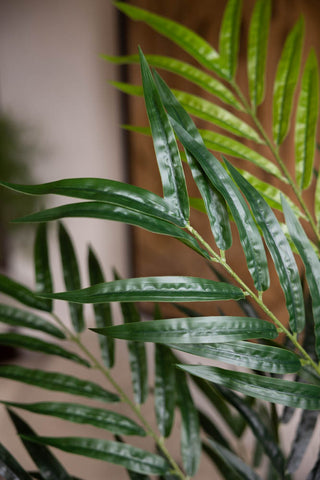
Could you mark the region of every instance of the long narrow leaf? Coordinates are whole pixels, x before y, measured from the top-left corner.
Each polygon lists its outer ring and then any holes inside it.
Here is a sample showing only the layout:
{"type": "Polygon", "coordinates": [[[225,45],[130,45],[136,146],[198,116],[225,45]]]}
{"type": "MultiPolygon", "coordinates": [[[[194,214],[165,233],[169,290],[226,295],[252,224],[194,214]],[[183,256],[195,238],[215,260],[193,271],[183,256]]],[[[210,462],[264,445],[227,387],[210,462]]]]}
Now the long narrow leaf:
{"type": "Polygon", "coordinates": [[[6,480],[32,480],[28,473],[24,470],[18,462],[8,450],[0,443],[0,475],[6,480]]]}
{"type": "Polygon", "coordinates": [[[317,480],[318,476],[319,478],[320,470],[320,452],[319,450],[318,457],[315,464],[309,474],[306,480],[317,480]]]}
{"type": "Polygon", "coordinates": [[[287,463],[286,471],[290,474],[292,474],[298,469],[313,435],[317,422],[318,412],[314,411],[309,411],[307,410],[302,412],[299,424],[298,425],[291,449],[289,457],[287,463]]]}
{"type": "Polygon", "coordinates": [[[158,92],[156,88],[147,62],[143,54],[140,49],[140,56],[141,72],[145,103],[151,129],[154,147],[161,177],[164,196],[165,200],[170,204],[176,215],[179,219],[184,219],[186,226],[190,215],[187,189],[179,151],[173,131],[167,115],[164,109],[158,92]]]}
{"type": "Polygon", "coordinates": [[[296,264],[289,244],[273,212],[262,197],[241,175],[228,161],[227,163],[228,167],[234,179],[241,189],[248,201],[253,212],[255,218],[262,231],[276,268],[284,294],[289,315],[290,326],[293,332],[299,333],[303,330],[305,323],[305,317],[304,304],[299,272],[296,264]]]}
{"type": "Polygon", "coordinates": [[[191,477],[195,475],[199,465],[201,453],[200,428],[198,414],[193,402],[187,382],[185,373],[176,371],[177,379],[176,385],[178,405],[181,413],[181,419],[182,423],[181,428],[181,453],[184,467],[187,474],[191,477]]]}
{"type": "Polygon", "coordinates": [[[250,396],[271,402],[310,410],[320,410],[320,386],[273,378],[265,377],[253,374],[227,370],[216,367],[189,365],[179,365],[183,370],[191,374],[212,382],[240,392],[250,396]]]}
{"type": "Polygon", "coordinates": [[[314,50],[311,50],[305,66],[297,108],[295,130],[295,150],[296,164],[295,166],[297,183],[301,189],[306,189],[310,184],[312,178],[314,158],[316,142],[316,130],[318,117],[319,95],[319,84],[318,65],[316,56],[314,50]]]}
{"type": "Polygon", "coordinates": [[[233,79],[235,74],[237,63],[237,58],[239,46],[239,38],[242,2],[241,0],[229,0],[225,10],[220,31],[219,44],[219,56],[220,54],[219,62],[221,69],[229,80],[233,79]]]}
{"type": "MultiPolygon", "coordinates": [[[[69,234],[63,224],[59,222],[59,243],[62,267],[65,286],[67,290],[79,289],[81,287],[80,282],[80,276],[78,263],[73,243],[69,234]]],[[[69,308],[72,324],[76,332],[81,332],[84,330],[85,326],[83,315],[83,309],[81,305],[70,304],[69,303],[69,308]]]]}
{"type": "MultiPolygon", "coordinates": [[[[91,248],[89,248],[88,259],[88,268],[89,272],[90,284],[93,285],[104,282],[105,281],[100,264],[95,254],[91,248]]],[[[106,304],[94,305],[95,319],[96,327],[101,328],[113,325],[112,324],[112,314],[110,306],[107,302],[106,304]]],[[[99,336],[99,340],[101,352],[102,359],[107,368],[111,368],[114,364],[114,347],[115,347],[113,339],[111,338],[99,336]]]]}
{"type": "Polygon", "coordinates": [[[143,450],[127,444],[106,440],[90,438],[64,437],[24,437],[25,439],[41,444],[49,445],[64,451],[117,464],[136,472],[155,475],[167,472],[170,468],[166,461],[161,457],[143,450]]]}
{"type": "MultiPolygon", "coordinates": [[[[49,261],[48,247],[47,236],[47,228],[46,224],[40,224],[37,229],[35,242],[34,249],[34,261],[35,267],[36,285],[36,289],[37,293],[40,293],[53,291],[53,287],[52,278],[49,261]]],[[[52,301],[47,300],[48,306],[48,310],[52,312],[52,301]]]]}
{"type": "Polygon", "coordinates": [[[222,457],[218,455],[214,449],[207,443],[204,441],[202,447],[207,456],[214,464],[218,469],[222,475],[222,479],[223,478],[230,480],[243,480],[243,476],[237,473],[237,471],[233,469],[229,462],[222,457]]]}
{"type": "MultiPolygon", "coordinates": [[[[26,440],[22,440],[26,449],[36,465],[37,465],[42,476],[46,480],[72,480],[72,479],[62,465],[46,446],[42,445],[37,445],[34,443],[26,440]]],[[[21,435],[36,436],[35,431],[21,418],[17,414],[10,410],[9,409],[9,414],[18,434],[21,435]]]]}
{"type": "Polygon", "coordinates": [[[312,309],[314,322],[315,338],[315,348],[318,358],[320,358],[320,263],[318,257],[313,249],[307,236],[299,222],[296,218],[290,207],[283,197],[283,209],[287,225],[292,239],[301,257],[306,269],[306,276],[312,301],[312,309]]]}
{"type": "Polygon", "coordinates": [[[28,328],[43,332],[53,336],[60,339],[64,339],[65,335],[62,331],[48,321],[28,311],[19,309],[8,305],[0,304],[0,322],[10,325],[20,327],[28,328]]]}
{"type": "Polygon", "coordinates": [[[300,69],[300,64],[302,47],[304,30],[303,18],[300,19],[291,31],[288,36],[285,43],[277,69],[274,87],[273,100],[273,134],[274,140],[277,145],[281,144],[286,136],[289,127],[293,98],[294,92],[296,87],[300,69]]]}
{"type": "Polygon", "coordinates": [[[86,380],[82,380],[72,376],[54,372],[46,372],[41,370],[31,369],[14,365],[0,365],[0,377],[10,379],[49,390],[60,391],[95,399],[106,402],[115,402],[119,401],[119,397],[116,394],[109,392],[98,385],[92,382],[86,380]]]}
{"type": "Polygon", "coordinates": [[[109,335],[115,338],[140,341],[169,344],[212,343],[228,342],[234,340],[238,340],[252,338],[276,338],[278,334],[273,324],[257,318],[235,317],[224,316],[220,317],[214,317],[175,318],[144,322],[139,322],[123,325],[119,325],[103,329],[91,329],[94,331],[101,334],[109,335]]]}
{"type": "Polygon", "coordinates": [[[170,350],[165,346],[158,344],[155,347],[155,409],[158,427],[162,436],[167,437],[170,435],[173,424],[175,401],[175,368],[170,350]]]}
{"type": "Polygon", "coordinates": [[[115,412],[105,409],[95,408],[80,404],[56,402],[42,402],[30,404],[13,402],[7,402],[6,400],[5,405],[21,409],[42,415],[46,415],[55,417],[70,421],[71,422],[90,425],[110,431],[117,434],[146,436],[145,431],[135,422],[129,418],[115,412]]]}
{"type": "Polygon", "coordinates": [[[46,311],[49,311],[48,303],[44,300],[38,297],[35,293],[25,286],[15,281],[4,275],[0,274],[0,292],[9,296],[13,298],[23,304],[35,309],[46,311]]]}
{"type": "Polygon", "coordinates": [[[271,4],[270,0],[258,0],[255,4],[250,23],[248,45],[248,71],[249,89],[252,106],[254,110],[262,103],[265,91],[265,71],[270,18],[271,12],[271,4]]]}

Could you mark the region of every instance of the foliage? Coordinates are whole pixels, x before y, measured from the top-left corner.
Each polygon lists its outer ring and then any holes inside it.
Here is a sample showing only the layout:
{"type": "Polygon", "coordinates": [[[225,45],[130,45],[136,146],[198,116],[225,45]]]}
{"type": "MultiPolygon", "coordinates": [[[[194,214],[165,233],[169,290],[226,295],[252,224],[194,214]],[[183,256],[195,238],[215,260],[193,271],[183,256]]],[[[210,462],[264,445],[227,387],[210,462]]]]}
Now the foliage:
{"type": "MultiPolygon", "coordinates": [[[[55,194],[84,200],[30,214],[17,222],[38,222],[35,250],[36,292],[4,276],[0,277],[0,290],[31,309],[0,305],[0,320],[5,323],[37,330],[59,339],[59,345],[27,335],[1,334],[0,343],[60,356],[89,368],[96,368],[109,383],[112,392],[95,383],[62,373],[33,370],[17,365],[0,366],[0,376],[51,390],[67,392],[103,402],[122,402],[130,408],[132,419],[108,409],[54,401],[33,403],[3,402],[27,450],[36,464],[38,472],[26,472],[4,446],[0,445],[0,473],[6,479],[73,479],[47,448],[51,446],[69,452],[116,463],[127,469],[130,478],[143,479],[156,475],[163,479],[189,479],[196,475],[202,450],[227,479],[294,478],[314,430],[320,404],[320,274],[319,251],[320,181],[315,170],[315,136],[318,112],[318,69],[315,55],[312,49],[301,74],[301,56],[304,26],[302,18],[298,20],[285,41],[275,77],[272,138],[268,136],[257,115],[257,109],[264,99],[265,73],[271,4],[270,0],[257,0],[252,14],[248,39],[249,101],[236,84],[241,0],[229,0],[222,21],[218,51],[186,27],[126,3],[116,3],[117,7],[132,19],[142,21],[180,46],[201,65],[214,74],[172,58],[154,55],[107,58],[116,63],[141,63],[142,87],[117,83],[120,89],[130,94],[144,96],[150,127],[129,127],[152,136],[163,188],[163,197],[138,187],[111,180],[89,178],[67,179],[40,185],[20,185],[3,182],[3,186],[31,195],[55,194]],[[92,249],[88,250],[89,287],[81,288],[76,256],[70,234],[59,222],[59,241],[66,291],[53,294],[45,223],[66,217],[91,217],[124,222],[160,234],[171,236],[197,252],[201,261],[221,265],[231,282],[219,274],[218,280],[185,276],[164,276],[122,279],[116,273],[114,280],[106,282],[99,262],[92,249]],[[20,409],[106,429],[115,434],[115,441],[81,437],[40,437],[12,409],[20,409]],[[224,103],[228,109],[185,92],[171,91],[156,71],[150,69],[149,65],[176,73],[208,91],[224,103]],[[113,375],[115,339],[127,340],[134,398],[126,394],[113,375]],[[154,343],[155,367],[154,405],[159,434],[144,417],[142,406],[149,394],[145,341],[154,343]],[[288,313],[289,324],[285,325],[269,308],[263,297],[270,284],[269,270],[272,261],[283,291],[282,300],[288,313]],[[202,316],[184,305],[184,302],[238,301],[242,316],[202,316]],[[230,222],[236,226],[253,286],[242,279],[225,256],[232,243],[230,222]],[[86,303],[93,304],[102,360],[88,350],[82,340],[85,323],[82,307],[86,303]],[[142,322],[136,302],[171,302],[178,306],[182,317],[162,318],[159,306],[152,320],[142,322]],[[295,409],[303,409],[288,457],[278,436],[281,424],[290,421],[295,409]],[[215,244],[210,245],[190,223],[190,206],[206,212],[215,244]],[[164,438],[171,436],[176,408],[181,413],[181,460],[176,460],[166,447],[164,438]],[[295,179],[278,151],[290,129],[294,130],[295,158],[295,179]],[[243,459],[237,446],[246,428],[252,431],[258,447],[251,463],[243,459]],[[246,160],[259,167],[260,177],[236,168],[224,156],[220,162],[210,150],[246,160]],[[66,300],[70,305],[71,329],[53,313],[52,299],[66,300]],[[123,441],[119,435],[149,436],[155,446],[154,451],[143,450],[123,441]],[[189,199],[182,160],[190,171],[201,195],[199,199],[189,199]],[[222,128],[226,133],[198,129],[189,114],[222,128]],[[111,302],[120,302],[123,315],[122,325],[112,325],[111,302]],[[305,204],[304,191],[316,183],[313,212],[305,204]],[[274,160],[268,160],[254,149],[262,144],[270,150],[274,160]],[[197,405],[198,391],[212,407],[209,413],[197,405]],[[300,258],[305,266],[303,289],[295,256],[300,258]],[[216,423],[217,416],[227,425],[230,435],[226,438],[216,423]],[[267,473],[259,469],[263,452],[267,461],[267,473]],[[232,366],[212,366],[206,359],[221,361],[232,366]],[[291,200],[282,191],[286,184],[292,189],[291,200]],[[284,214],[285,226],[280,223],[274,209],[284,214]],[[69,342],[78,346],[79,354],[69,351],[69,342]],[[193,364],[192,354],[202,358],[201,364],[193,364]],[[298,100],[295,113],[292,102],[298,89],[298,100]],[[273,177],[280,181],[280,191],[273,186],[273,177]],[[243,140],[251,140],[250,147],[243,144],[243,140]],[[49,314],[57,325],[46,319],[49,314]]],[[[308,480],[317,479],[319,460],[313,459],[308,480]]]]}

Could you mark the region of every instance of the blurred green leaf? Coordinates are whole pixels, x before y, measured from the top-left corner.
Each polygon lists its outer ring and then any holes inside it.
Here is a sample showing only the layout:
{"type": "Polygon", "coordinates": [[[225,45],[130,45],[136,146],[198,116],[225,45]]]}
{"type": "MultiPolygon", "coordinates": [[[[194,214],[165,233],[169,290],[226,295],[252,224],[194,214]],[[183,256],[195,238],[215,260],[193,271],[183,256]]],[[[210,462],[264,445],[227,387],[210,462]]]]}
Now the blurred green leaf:
{"type": "Polygon", "coordinates": [[[173,425],[175,402],[175,371],[176,371],[171,352],[167,347],[159,344],[155,345],[155,409],[158,427],[162,436],[167,437],[170,435],[173,425]]]}
{"type": "Polygon", "coordinates": [[[9,296],[13,298],[23,304],[35,309],[46,311],[49,311],[48,302],[43,299],[38,298],[37,294],[25,286],[15,281],[4,275],[0,274],[0,292],[9,296]]]}
{"type": "Polygon", "coordinates": [[[293,474],[299,467],[302,460],[309,444],[317,423],[318,413],[317,411],[310,411],[306,410],[301,412],[301,415],[299,423],[295,433],[295,437],[291,446],[290,453],[289,457],[287,461],[286,470],[289,474],[293,474]]]}
{"type": "Polygon", "coordinates": [[[239,45],[239,38],[242,2],[241,0],[229,0],[225,9],[222,21],[219,37],[219,56],[220,54],[219,62],[221,69],[228,80],[233,80],[236,70],[239,45]]]}
{"type": "Polygon", "coordinates": [[[0,443],[0,475],[6,480],[32,480],[28,473],[24,470],[21,466],[9,451],[0,443]]]}
{"type": "MultiPolygon", "coordinates": [[[[47,234],[47,224],[40,224],[37,229],[34,248],[34,262],[35,266],[36,288],[37,293],[49,292],[53,292],[53,285],[52,278],[49,261],[48,247],[47,234]]],[[[52,300],[47,300],[48,307],[48,311],[52,311],[52,300]]]]}

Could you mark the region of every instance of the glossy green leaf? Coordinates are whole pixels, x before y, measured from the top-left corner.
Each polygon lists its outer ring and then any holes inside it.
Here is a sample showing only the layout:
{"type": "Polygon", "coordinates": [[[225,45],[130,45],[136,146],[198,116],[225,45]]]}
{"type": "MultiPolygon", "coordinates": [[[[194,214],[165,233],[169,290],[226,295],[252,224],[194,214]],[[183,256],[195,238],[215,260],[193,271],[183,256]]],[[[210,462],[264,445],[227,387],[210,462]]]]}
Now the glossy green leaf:
{"type": "MultiPolygon", "coordinates": [[[[62,465],[57,459],[49,450],[48,448],[43,445],[36,445],[36,444],[23,439],[23,443],[30,456],[39,470],[44,480],[72,480],[72,479],[62,465]]],[[[9,412],[10,417],[16,429],[18,435],[36,436],[36,432],[21,418],[17,414],[10,410],[9,412]]]]}
{"type": "Polygon", "coordinates": [[[237,456],[229,450],[223,447],[213,440],[208,438],[207,443],[210,445],[223,461],[227,463],[240,474],[240,478],[247,480],[261,480],[261,477],[256,474],[250,466],[246,464],[237,456]]]}
{"type": "Polygon", "coordinates": [[[178,345],[173,344],[170,348],[175,348],[179,350],[206,358],[210,358],[255,370],[280,374],[291,373],[297,372],[301,368],[301,364],[297,355],[289,351],[282,348],[273,347],[249,342],[232,342],[217,344],[205,344],[198,345],[194,344],[178,345]]]}
{"type": "Polygon", "coordinates": [[[258,0],[255,4],[250,23],[248,43],[248,71],[249,89],[252,106],[254,110],[261,104],[264,98],[265,90],[265,72],[269,31],[269,27],[271,12],[271,4],[270,0],[258,0]]]}
{"type": "Polygon", "coordinates": [[[251,208],[255,218],[263,233],[265,240],[274,262],[280,281],[281,286],[284,292],[287,307],[289,314],[289,320],[292,331],[298,333],[303,330],[305,323],[305,318],[304,303],[299,273],[292,251],[277,219],[271,209],[262,197],[240,174],[228,161],[227,163],[228,167],[234,179],[241,189],[245,196],[251,208]]]}
{"type": "Polygon", "coordinates": [[[228,80],[233,80],[235,73],[237,64],[237,60],[239,45],[239,38],[242,1],[240,0],[229,0],[225,9],[221,26],[219,37],[219,56],[220,54],[219,62],[221,69],[228,80]]]}
{"type": "Polygon", "coordinates": [[[34,213],[15,221],[19,223],[45,222],[68,217],[73,217],[96,218],[123,222],[132,225],[138,226],[152,232],[171,236],[178,239],[185,244],[207,258],[209,258],[206,252],[200,248],[196,240],[190,235],[175,225],[166,221],[159,219],[125,208],[115,206],[100,202],[92,202],[74,203],[34,213]]]}
{"type": "Polygon", "coordinates": [[[0,333],[0,345],[11,346],[17,348],[22,348],[33,351],[44,353],[50,355],[55,355],[63,358],[68,359],[85,366],[88,367],[90,366],[89,362],[78,355],[65,349],[57,344],[49,343],[38,338],[24,335],[14,332],[9,333],[0,333]]]}
{"type": "Polygon", "coordinates": [[[245,297],[241,289],[235,286],[202,278],[181,276],[160,276],[158,277],[146,277],[118,280],[71,292],[64,292],[52,294],[48,294],[49,298],[53,298],[75,302],[84,303],[94,303],[117,302],[117,301],[128,302],[148,301],[155,302],[175,302],[204,301],[223,300],[232,299],[237,300],[245,297]]]}
{"type": "Polygon", "coordinates": [[[35,309],[46,311],[48,311],[48,303],[43,299],[39,298],[35,293],[25,286],[15,281],[4,275],[0,274],[0,292],[9,296],[13,298],[23,304],[35,309]]]}
{"type": "Polygon", "coordinates": [[[284,456],[276,440],[270,431],[269,424],[266,425],[263,421],[260,414],[253,409],[243,398],[227,389],[218,386],[218,390],[222,393],[224,397],[243,417],[259,442],[263,448],[264,451],[269,458],[276,471],[282,476],[284,475],[285,465],[285,461],[284,456]]]}
{"type": "Polygon", "coordinates": [[[28,328],[43,332],[53,336],[60,339],[65,339],[65,334],[59,329],[48,321],[28,311],[24,310],[4,304],[0,304],[0,322],[10,325],[20,327],[28,328]]]}
{"type": "MultiPolygon", "coordinates": [[[[67,290],[73,290],[81,288],[80,279],[80,275],[78,262],[72,240],[68,232],[62,223],[59,223],[59,242],[61,261],[65,286],[67,290]]],[[[69,308],[72,324],[76,332],[82,332],[85,328],[85,324],[83,314],[83,309],[81,305],[70,304],[69,303],[69,308]]]]}
{"type": "MultiPolygon", "coordinates": [[[[52,278],[49,261],[48,247],[47,236],[47,224],[40,224],[37,229],[34,250],[35,278],[36,276],[36,293],[53,292],[53,287],[52,278]]],[[[48,311],[52,311],[52,301],[47,299],[48,307],[48,311]]]]}
{"type": "Polygon", "coordinates": [[[283,176],[278,167],[260,154],[239,141],[219,133],[207,130],[199,130],[203,140],[208,149],[238,158],[246,160],[256,165],[263,170],[284,182],[287,183],[287,181],[283,176]]]}
{"type": "Polygon", "coordinates": [[[287,202],[283,198],[283,209],[287,226],[292,239],[306,268],[306,276],[312,301],[312,308],[314,321],[315,337],[315,348],[318,358],[320,358],[320,263],[317,255],[313,249],[307,236],[299,222],[295,216],[287,202]]]}
{"type": "Polygon", "coordinates": [[[286,467],[286,471],[290,474],[292,474],[298,469],[313,435],[317,422],[318,412],[305,410],[301,414],[300,420],[297,428],[290,452],[286,467]]]}
{"type": "Polygon", "coordinates": [[[295,166],[297,183],[301,189],[305,189],[309,187],[312,178],[314,158],[316,142],[316,130],[318,117],[319,95],[319,80],[317,59],[314,50],[311,50],[304,69],[301,86],[296,115],[295,132],[295,154],[296,162],[295,166]]]}
{"type": "Polygon", "coordinates": [[[24,470],[18,462],[8,450],[0,443],[0,475],[6,480],[32,480],[28,473],[24,470]]]}
{"type": "Polygon", "coordinates": [[[162,436],[167,437],[170,435],[173,424],[175,401],[175,374],[176,370],[173,362],[173,358],[171,352],[166,346],[159,344],[155,346],[155,409],[158,428],[162,436]]]}
{"type": "Polygon", "coordinates": [[[98,385],[92,382],[86,380],[82,380],[69,375],[52,372],[46,372],[41,370],[31,369],[15,365],[0,365],[0,377],[10,379],[49,390],[59,391],[95,399],[106,402],[115,402],[119,401],[119,397],[116,394],[109,392],[98,385]]]}
{"type": "Polygon", "coordinates": [[[301,17],[287,37],[278,65],[275,80],[273,98],[273,135],[275,143],[280,146],[288,132],[292,107],[293,98],[299,74],[304,31],[304,23],[301,17]]]}
{"type": "Polygon", "coordinates": [[[176,371],[176,381],[177,401],[181,416],[181,453],[183,464],[187,474],[191,477],[195,475],[199,465],[201,453],[200,427],[198,413],[195,407],[187,382],[186,375],[182,372],[176,371]]]}
{"type": "MultiPolygon", "coordinates": [[[[227,104],[230,105],[239,110],[243,110],[242,106],[232,93],[230,89],[225,86],[222,82],[203,71],[190,64],[171,57],[156,55],[145,55],[148,64],[155,68],[163,69],[170,72],[178,75],[196,85],[215,96],[227,104]]],[[[102,55],[103,58],[110,62],[121,65],[126,64],[139,63],[139,55],[117,56],[112,56],[102,55]]]]}
{"type": "Polygon", "coordinates": [[[180,226],[184,225],[183,219],[179,220],[171,209],[171,206],[161,197],[145,189],[121,182],[113,180],[94,178],[72,178],[36,185],[26,185],[14,184],[6,182],[0,182],[0,184],[15,191],[35,195],[53,194],[102,202],[136,211],[141,214],[145,214],[168,221],[180,226]]]}
{"type": "Polygon", "coordinates": [[[118,325],[102,329],[92,329],[98,333],[108,335],[120,339],[169,344],[212,343],[218,343],[251,338],[276,338],[278,334],[273,324],[257,318],[220,316],[208,317],[176,318],[144,322],[138,322],[126,325],[118,325]]]}
{"type": "Polygon", "coordinates": [[[90,425],[107,430],[117,434],[145,436],[145,431],[135,422],[129,418],[115,412],[105,409],[95,408],[80,404],[56,402],[43,402],[28,404],[24,403],[10,402],[1,402],[6,405],[32,412],[38,414],[51,416],[67,420],[74,423],[90,425]]]}
{"type": "Polygon", "coordinates": [[[131,470],[140,473],[151,474],[155,475],[165,473],[171,468],[162,457],[124,443],[117,442],[106,440],[90,438],[64,437],[23,437],[26,439],[33,442],[51,446],[67,452],[101,460],[120,465],[131,470]]]}
{"type": "Polygon", "coordinates": [[[176,22],[123,2],[116,2],[114,5],[133,20],[142,21],[148,25],[153,29],[177,44],[199,62],[203,66],[216,72],[221,75],[222,73],[218,62],[219,54],[204,39],[191,30],[176,22]]]}
{"type": "Polygon", "coordinates": [[[189,365],[179,365],[180,368],[189,373],[200,377],[211,382],[219,384],[231,389],[250,396],[271,402],[311,410],[320,410],[320,386],[268,377],[252,374],[227,370],[216,367],[189,365]]]}
{"type": "Polygon", "coordinates": [[[187,189],[179,151],[173,131],[167,115],[164,109],[147,62],[140,49],[140,62],[145,104],[152,133],[153,142],[161,178],[164,197],[178,218],[184,220],[186,226],[188,222],[190,213],[187,189]]]}
{"type": "MultiPolygon", "coordinates": [[[[88,255],[88,265],[90,285],[93,285],[105,282],[105,279],[99,262],[92,248],[89,248],[88,255]]],[[[114,364],[114,350],[115,346],[112,338],[99,336],[99,342],[101,351],[101,355],[103,362],[107,368],[112,368],[114,364]]],[[[94,305],[95,321],[96,327],[101,328],[113,325],[112,324],[112,314],[110,306],[107,302],[106,304],[100,304],[94,305]]]]}

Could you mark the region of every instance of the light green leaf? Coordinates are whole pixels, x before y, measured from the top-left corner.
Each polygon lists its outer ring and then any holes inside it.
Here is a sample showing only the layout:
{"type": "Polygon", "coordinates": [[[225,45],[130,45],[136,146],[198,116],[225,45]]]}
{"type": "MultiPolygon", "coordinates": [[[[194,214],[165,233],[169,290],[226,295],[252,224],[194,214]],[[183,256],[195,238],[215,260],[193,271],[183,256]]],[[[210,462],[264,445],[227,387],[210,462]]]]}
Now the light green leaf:
{"type": "Polygon", "coordinates": [[[320,386],[268,377],[252,374],[227,370],[215,367],[188,365],[177,365],[187,372],[209,381],[226,387],[244,394],[270,402],[277,403],[303,409],[316,410],[320,410],[320,386]]]}
{"type": "Polygon", "coordinates": [[[4,275],[0,274],[0,292],[9,296],[13,298],[23,304],[35,309],[46,311],[49,311],[48,303],[43,299],[39,298],[35,293],[25,286],[17,282],[4,275]]]}
{"type": "Polygon", "coordinates": [[[223,77],[218,61],[219,55],[206,41],[191,30],[176,22],[166,18],[128,4],[123,2],[116,2],[114,5],[133,20],[143,21],[153,29],[169,39],[178,45],[205,67],[214,71],[223,77]]]}
{"type": "MultiPolygon", "coordinates": [[[[40,224],[37,229],[34,250],[35,278],[36,276],[36,292],[39,293],[45,292],[49,292],[53,291],[53,287],[52,278],[49,261],[48,249],[47,234],[47,228],[46,224],[40,224]]],[[[52,311],[52,301],[47,300],[48,306],[48,311],[52,311]]]]}
{"type": "Polygon", "coordinates": [[[0,304],[0,322],[10,325],[20,327],[28,328],[44,332],[57,338],[61,339],[65,339],[65,334],[59,329],[54,325],[50,323],[46,320],[28,311],[22,310],[8,305],[0,304]]]}
{"type": "Polygon", "coordinates": [[[312,179],[314,158],[316,142],[316,130],[318,117],[319,95],[319,80],[317,59],[314,50],[311,50],[304,69],[301,86],[296,115],[295,132],[296,181],[299,186],[302,190],[308,188],[312,179]]]}
{"type": "MultiPolygon", "coordinates": [[[[62,223],[59,223],[59,242],[61,261],[62,268],[65,286],[67,290],[79,289],[81,287],[80,280],[80,276],[78,263],[75,251],[71,237],[62,223]]],[[[85,328],[85,324],[83,314],[83,309],[81,305],[70,304],[69,303],[69,308],[72,324],[76,332],[82,332],[85,328]]]]}
{"type": "Polygon", "coordinates": [[[210,343],[218,343],[244,339],[257,338],[276,338],[278,334],[273,324],[257,318],[241,317],[231,317],[227,316],[215,317],[212,316],[208,317],[176,318],[144,322],[138,322],[125,325],[119,325],[110,327],[103,329],[92,329],[93,331],[120,339],[169,344],[210,343]]]}
{"type": "MultiPolygon", "coordinates": [[[[101,267],[95,254],[91,248],[89,248],[88,255],[88,265],[90,285],[93,285],[105,282],[101,267]]],[[[94,305],[95,321],[96,327],[101,328],[113,325],[112,324],[112,314],[110,306],[108,303],[105,304],[94,305]]],[[[114,364],[114,350],[115,346],[112,338],[99,336],[99,340],[102,359],[107,368],[112,368],[114,364]]]]}
{"type": "Polygon", "coordinates": [[[176,217],[184,220],[184,226],[188,223],[190,214],[187,189],[179,151],[173,131],[167,115],[163,107],[159,94],[157,90],[147,62],[141,50],[139,50],[140,58],[141,72],[145,103],[151,129],[154,147],[162,182],[162,186],[165,199],[174,211],[176,217]]]}
{"type": "Polygon", "coordinates": [[[6,405],[28,411],[38,414],[51,416],[67,420],[74,423],[90,425],[110,431],[116,434],[133,435],[146,436],[145,431],[135,422],[129,418],[115,412],[105,409],[95,408],[80,404],[56,402],[42,402],[29,404],[25,403],[9,402],[1,402],[6,405]]]}
{"type": "Polygon", "coordinates": [[[165,473],[171,468],[162,457],[124,443],[117,442],[106,440],[90,438],[64,437],[24,437],[28,441],[51,446],[67,452],[101,460],[120,465],[131,470],[140,473],[151,474],[155,475],[165,473]]]}
{"type": "Polygon", "coordinates": [[[248,43],[248,71],[249,89],[252,106],[254,110],[261,104],[264,98],[265,90],[265,71],[269,30],[271,10],[271,4],[270,0],[258,0],[255,4],[250,23],[248,43]]]}
{"type": "Polygon", "coordinates": [[[305,323],[305,316],[303,296],[299,273],[292,251],[277,219],[271,209],[262,197],[240,174],[229,162],[226,162],[230,172],[244,194],[251,208],[256,220],[262,231],[267,245],[273,259],[280,281],[280,283],[285,295],[286,304],[289,314],[290,327],[294,333],[298,333],[303,330],[305,323]]]}
{"type": "MultiPolygon", "coordinates": [[[[215,96],[227,104],[230,105],[239,110],[243,110],[242,106],[229,89],[221,82],[205,72],[197,68],[190,64],[171,57],[156,55],[145,55],[148,64],[155,68],[163,69],[170,72],[178,75],[196,85],[215,96]]],[[[121,65],[126,64],[139,63],[139,55],[115,56],[102,55],[103,58],[110,62],[121,65]]]]}
{"type": "Polygon", "coordinates": [[[299,74],[304,31],[304,23],[301,17],[289,34],[286,40],[277,69],[274,87],[273,100],[273,135],[275,143],[280,146],[287,134],[289,127],[294,91],[296,87],[299,74]]]}
{"type": "Polygon", "coordinates": [[[182,351],[206,358],[216,359],[220,361],[256,370],[281,374],[297,372],[301,368],[301,364],[297,355],[285,349],[248,342],[238,341],[240,342],[232,342],[217,344],[190,344],[178,345],[172,344],[171,347],[182,351]]]}
{"type": "Polygon", "coordinates": [[[0,333],[0,345],[11,346],[17,348],[22,348],[33,351],[44,353],[50,355],[54,355],[71,360],[87,367],[91,367],[90,366],[89,362],[78,355],[63,348],[60,345],[47,342],[35,337],[28,336],[13,332],[9,333],[0,333]]]}
{"type": "Polygon", "coordinates": [[[312,309],[314,321],[315,335],[315,347],[318,358],[320,358],[320,262],[307,236],[299,222],[296,218],[290,207],[283,197],[283,209],[287,226],[292,239],[306,268],[306,277],[312,301],[312,309]]]}
{"type": "Polygon", "coordinates": [[[219,38],[219,56],[220,54],[219,62],[221,69],[228,80],[233,80],[235,73],[237,64],[237,60],[239,45],[239,38],[242,2],[241,0],[229,0],[224,13],[219,38]]]}
{"type": "Polygon", "coordinates": [[[51,390],[64,392],[95,399],[106,402],[115,402],[119,401],[119,397],[116,394],[109,392],[93,382],[82,380],[72,376],[53,372],[46,372],[41,370],[31,369],[15,365],[0,365],[0,377],[9,379],[51,390]]]}
{"type": "Polygon", "coordinates": [[[237,300],[245,297],[241,289],[235,286],[202,278],[181,276],[160,276],[158,277],[144,277],[118,280],[71,292],[64,292],[52,294],[48,294],[49,298],[53,298],[75,302],[84,303],[101,303],[122,301],[127,302],[147,301],[156,302],[175,302],[204,301],[223,300],[232,299],[237,300]]]}
{"type": "Polygon", "coordinates": [[[163,345],[157,344],[155,347],[155,409],[158,427],[162,436],[167,437],[170,435],[173,424],[175,401],[175,368],[172,355],[169,349],[163,345]]]}
{"type": "Polygon", "coordinates": [[[8,450],[0,443],[0,475],[3,476],[4,480],[33,480],[29,475],[21,466],[8,450]]]}
{"type": "Polygon", "coordinates": [[[183,464],[187,474],[191,477],[195,475],[197,471],[200,462],[201,452],[200,427],[198,413],[193,401],[187,382],[186,375],[182,372],[176,371],[176,381],[177,401],[181,414],[181,453],[183,464]]]}

